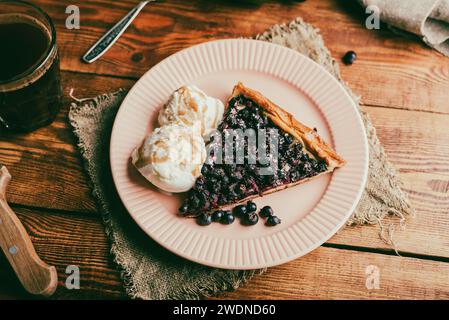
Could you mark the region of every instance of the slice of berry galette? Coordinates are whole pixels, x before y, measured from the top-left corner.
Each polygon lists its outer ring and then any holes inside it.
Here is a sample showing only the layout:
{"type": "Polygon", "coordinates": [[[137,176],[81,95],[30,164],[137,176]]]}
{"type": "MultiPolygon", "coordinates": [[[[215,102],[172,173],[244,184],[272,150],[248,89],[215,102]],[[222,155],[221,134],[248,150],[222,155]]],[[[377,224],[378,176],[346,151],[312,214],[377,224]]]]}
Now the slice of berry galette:
{"type": "Polygon", "coordinates": [[[194,216],[245,201],[303,183],[313,178],[332,171],[337,168],[343,166],[345,162],[329,145],[325,143],[315,130],[304,125],[298,121],[290,114],[256,91],[245,87],[242,83],[238,83],[234,88],[232,95],[225,110],[224,116],[212,141],[208,144],[209,158],[203,166],[201,175],[196,181],[179,210],[182,215],[189,216],[194,216]]]}

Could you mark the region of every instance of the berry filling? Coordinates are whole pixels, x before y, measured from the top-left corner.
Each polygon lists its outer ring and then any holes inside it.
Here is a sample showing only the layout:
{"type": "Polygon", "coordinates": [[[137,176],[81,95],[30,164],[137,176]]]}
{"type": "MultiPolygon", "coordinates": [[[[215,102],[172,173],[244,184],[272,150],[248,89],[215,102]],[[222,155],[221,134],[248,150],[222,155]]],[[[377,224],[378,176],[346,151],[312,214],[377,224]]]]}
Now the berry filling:
{"type": "MultiPolygon", "coordinates": [[[[218,128],[224,143],[228,133],[226,129],[261,129],[267,132],[272,129],[277,130],[278,135],[277,152],[278,158],[275,166],[260,159],[257,148],[252,148],[248,142],[248,138],[236,139],[236,144],[243,143],[244,159],[243,164],[230,164],[217,162],[213,152],[209,162],[203,165],[202,174],[197,180],[194,186],[189,192],[179,211],[183,215],[194,216],[216,209],[221,206],[236,203],[246,198],[280,186],[296,182],[316,175],[327,170],[326,164],[322,161],[316,159],[306,151],[300,142],[274,124],[264,113],[262,108],[252,101],[241,95],[230,100],[229,105],[225,112],[223,120],[218,128]],[[249,160],[256,159],[256,163],[249,160]],[[262,169],[266,169],[262,175],[262,169]]],[[[271,143],[266,136],[266,150],[263,150],[264,154],[269,156],[271,143]]],[[[223,160],[226,153],[225,147],[223,147],[223,160]]],[[[258,147],[260,137],[256,133],[258,147]]],[[[234,159],[236,159],[236,151],[234,150],[234,159]]]]}

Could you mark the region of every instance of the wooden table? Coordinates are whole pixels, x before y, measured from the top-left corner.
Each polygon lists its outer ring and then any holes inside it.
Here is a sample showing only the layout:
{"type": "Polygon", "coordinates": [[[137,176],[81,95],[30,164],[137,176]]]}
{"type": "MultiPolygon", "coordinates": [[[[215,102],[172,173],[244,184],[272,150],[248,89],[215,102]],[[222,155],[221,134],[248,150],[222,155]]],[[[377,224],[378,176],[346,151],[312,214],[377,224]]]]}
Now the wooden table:
{"type": "MultiPolygon", "coordinates": [[[[66,105],[52,125],[29,134],[2,134],[0,141],[0,162],[6,164],[14,177],[8,194],[10,202],[29,232],[38,252],[45,261],[57,266],[60,282],[55,298],[126,298],[119,275],[109,254],[108,241],[91,195],[76,144],[67,120],[68,93],[72,87],[76,97],[88,97],[122,88],[130,88],[141,75],[160,60],[179,50],[207,40],[254,35],[276,23],[289,21],[299,16],[320,29],[328,47],[337,59],[349,50],[356,50],[360,59],[351,67],[342,66],[343,77],[357,94],[361,95],[364,108],[371,116],[388,155],[399,171],[417,213],[404,230],[396,233],[401,256],[397,256],[392,248],[379,239],[377,226],[347,227],[315,251],[300,259],[271,269],[264,275],[258,276],[246,286],[221,297],[231,299],[398,299],[449,299],[449,60],[415,40],[405,39],[394,35],[384,26],[379,30],[370,31],[364,27],[365,13],[354,1],[316,0],[303,2],[287,1],[272,1],[259,5],[238,5],[239,1],[191,1],[175,0],[149,5],[115,46],[100,60],[90,65],[81,63],[80,58],[87,48],[134,5],[137,1],[78,1],[81,12],[81,30],[65,29],[66,9],[73,1],[42,0],[34,1],[46,10],[57,25],[66,105]],[[65,289],[65,267],[74,264],[81,268],[81,290],[65,289]],[[365,269],[371,265],[380,268],[380,289],[367,289],[365,269]]],[[[27,298],[3,256],[0,256],[0,298],[27,298]]]]}

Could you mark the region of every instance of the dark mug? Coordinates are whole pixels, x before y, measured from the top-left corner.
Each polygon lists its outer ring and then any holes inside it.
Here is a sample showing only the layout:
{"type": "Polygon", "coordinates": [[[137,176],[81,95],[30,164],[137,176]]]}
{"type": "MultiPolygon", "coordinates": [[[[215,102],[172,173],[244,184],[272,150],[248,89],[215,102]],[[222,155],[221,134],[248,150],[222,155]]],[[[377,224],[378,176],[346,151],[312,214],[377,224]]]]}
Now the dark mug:
{"type": "Polygon", "coordinates": [[[22,1],[0,1],[0,124],[12,131],[28,132],[51,123],[59,112],[62,102],[59,59],[56,43],[56,30],[49,16],[41,9],[33,4],[22,1]]]}

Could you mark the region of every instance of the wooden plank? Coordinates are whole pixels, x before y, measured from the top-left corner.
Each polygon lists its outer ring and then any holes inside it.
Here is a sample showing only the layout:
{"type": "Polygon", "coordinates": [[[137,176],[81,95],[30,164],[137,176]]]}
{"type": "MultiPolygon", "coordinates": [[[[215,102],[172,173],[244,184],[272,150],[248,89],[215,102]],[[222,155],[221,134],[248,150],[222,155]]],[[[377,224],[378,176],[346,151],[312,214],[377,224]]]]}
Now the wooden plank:
{"type": "Polygon", "coordinates": [[[81,15],[81,30],[70,30],[65,27],[65,7],[73,3],[69,1],[43,0],[39,3],[48,11],[58,26],[59,44],[62,57],[62,67],[66,70],[131,77],[139,77],[152,66],[164,58],[181,49],[209,40],[216,39],[254,36],[276,23],[287,22],[301,15],[305,20],[321,30],[326,44],[338,60],[349,50],[355,50],[360,58],[353,66],[342,68],[344,78],[366,104],[380,106],[437,112],[449,113],[446,93],[449,86],[449,66],[446,58],[416,40],[403,38],[395,35],[384,26],[379,30],[369,30],[364,27],[366,15],[355,1],[321,0],[307,1],[303,3],[265,2],[260,5],[239,5],[235,2],[205,3],[199,0],[186,2],[181,0],[168,1],[149,5],[113,48],[100,60],[90,65],[82,63],[80,58],[91,45],[136,3],[132,1],[108,2],[98,0],[80,3],[81,15]]]}
{"type": "Polygon", "coordinates": [[[316,24],[322,31],[325,42],[334,57],[338,58],[343,56],[348,50],[355,50],[358,55],[358,60],[353,66],[346,66],[340,64],[343,78],[354,92],[362,97],[362,101],[367,105],[382,106],[412,110],[420,110],[439,113],[449,113],[449,105],[447,101],[447,89],[449,85],[449,65],[446,57],[429,48],[418,39],[401,37],[391,32],[386,25],[382,25],[380,30],[369,30],[365,28],[365,20],[367,16],[355,1],[343,1],[335,0],[330,1],[339,20],[332,24],[320,17],[316,24]],[[343,25],[335,29],[335,25],[344,21],[343,25]],[[335,32],[335,30],[345,30],[345,32],[335,32]]]}
{"type": "MultiPolygon", "coordinates": [[[[449,257],[448,245],[449,241],[449,222],[447,218],[449,210],[449,149],[447,142],[449,138],[449,132],[447,128],[449,121],[447,116],[421,112],[401,111],[390,109],[369,107],[368,111],[372,117],[380,139],[383,144],[390,159],[398,169],[404,185],[403,189],[409,194],[412,204],[416,210],[416,216],[409,219],[405,231],[396,226],[395,238],[399,250],[408,252],[445,257],[449,257]]],[[[378,236],[379,226],[371,227],[364,226],[347,228],[337,234],[329,242],[369,247],[374,248],[386,248],[385,244],[378,236]]]]}
{"type": "Polygon", "coordinates": [[[270,269],[265,275],[257,276],[247,285],[232,293],[225,294],[220,298],[231,299],[367,299],[371,300],[378,299],[449,299],[449,263],[362,252],[321,247],[304,257],[284,265],[270,269]],[[379,272],[379,290],[366,282],[371,283],[367,276],[373,273],[375,267],[379,272]]]}
{"type": "Polygon", "coordinates": [[[117,90],[121,87],[129,88],[134,81],[105,77],[99,77],[75,74],[65,72],[62,77],[65,97],[65,106],[54,123],[47,127],[28,134],[11,134],[3,133],[0,142],[0,162],[8,167],[13,177],[10,186],[8,196],[10,202],[25,205],[75,211],[94,211],[95,207],[82,166],[82,162],[76,146],[76,140],[67,121],[68,106],[72,100],[68,96],[70,89],[74,87],[74,95],[83,98],[117,90]]]}
{"type": "MultiPolygon", "coordinates": [[[[101,298],[124,298],[124,293],[118,271],[115,266],[109,253],[109,245],[99,216],[51,214],[39,211],[20,208],[13,208],[24,225],[32,240],[37,252],[43,260],[57,268],[59,280],[58,288],[55,294],[54,298],[86,298],[90,297],[101,298]],[[68,290],[64,284],[68,275],[64,272],[69,264],[79,266],[81,290],[68,290]]],[[[7,279],[6,283],[0,282],[0,293],[6,291],[11,285],[11,295],[26,297],[26,293],[19,286],[12,271],[7,265],[7,261],[3,256],[0,260],[0,279],[7,279]]]]}
{"type": "MultiPolygon", "coordinates": [[[[449,298],[449,263],[363,252],[322,247],[306,256],[284,265],[272,268],[264,275],[255,277],[249,284],[236,292],[223,295],[222,298],[235,299],[397,299],[440,299],[449,298]],[[365,269],[370,265],[377,266],[380,272],[380,290],[368,290],[365,285],[366,281],[365,269]]],[[[14,208],[31,236],[37,251],[44,261],[57,266],[60,284],[54,298],[125,298],[119,275],[110,259],[108,243],[99,219],[88,215],[79,216],[60,214],[49,214],[45,212],[14,208]],[[64,285],[66,277],[65,268],[73,264],[79,266],[81,271],[81,290],[67,290],[64,285]]],[[[0,259],[0,293],[8,297],[26,297],[15,281],[14,276],[6,263],[5,259],[0,259]]]]}

